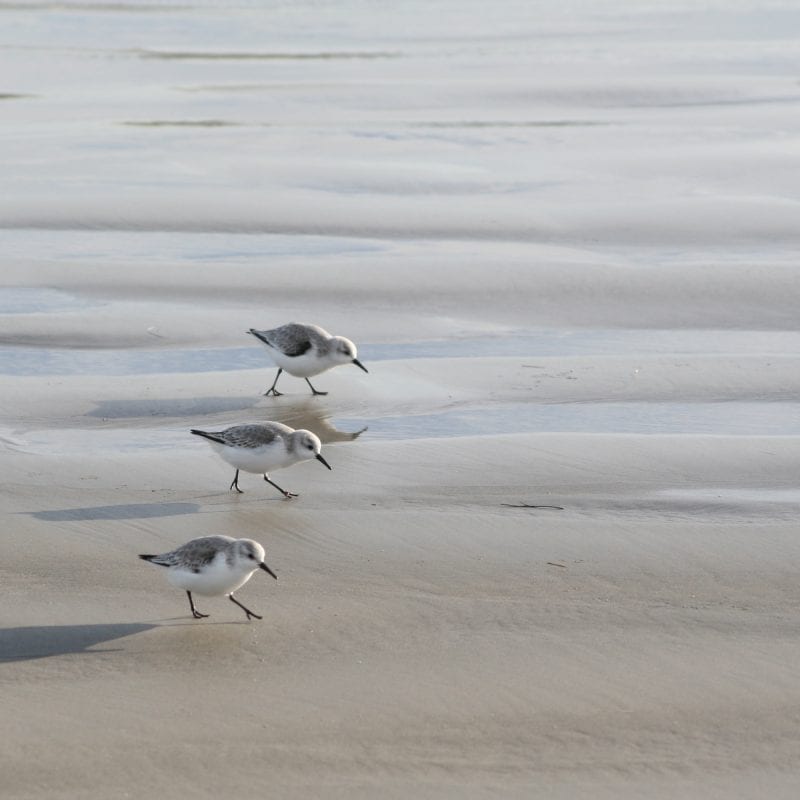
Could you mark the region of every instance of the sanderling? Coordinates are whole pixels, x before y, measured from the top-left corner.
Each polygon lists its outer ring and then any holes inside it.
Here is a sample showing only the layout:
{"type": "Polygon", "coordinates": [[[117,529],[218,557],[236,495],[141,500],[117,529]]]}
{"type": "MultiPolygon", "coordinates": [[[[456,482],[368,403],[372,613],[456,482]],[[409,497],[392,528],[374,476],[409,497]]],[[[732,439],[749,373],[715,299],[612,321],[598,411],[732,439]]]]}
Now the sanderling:
{"type": "Polygon", "coordinates": [[[250,328],[248,332],[264,344],[275,364],[279,368],[274,382],[264,395],[282,395],[275,389],[278,379],[284,370],[293,376],[305,378],[314,395],[326,395],[327,393],[315,389],[308,378],[340,365],[351,363],[369,372],[358,359],[356,345],[346,337],[333,336],[317,325],[290,323],[271,330],[258,330],[250,328]]]}
{"type": "Polygon", "coordinates": [[[229,488],[242,493],[238,486],[239,470],[255,473],[264,473],[264,479],[288,498],[298,496],[281,488],[270,479],[268,474],[270,470],[288,467],[300,461],[315,458],[328,468],[332,469],[320,453],[321,443],[318,437],[308,430],[295,430],[278,422],[267,422],[233,426],[218,432],[208,432],[192,429],[190,433],[207,438],[222,458],[236,469],[235,477],[229,488]]]}
{"type": "Polygon", "coordinates": [[[194,539],[172,551],[156,555],[141,554],[139,558],[168,568],[168,580],[172,585],[185,590],[188,596],[193,617],[197,619],[209,617],[196,609],[191,592],[206,596],[227,595],[230,600],[245,611],[248,620],[252,617],[263,619],[260,615],[254,613],[233,597],[233,593],[246,583],[257,569],[262,569],[277,580],[277,576],[264,562],[265,552],[260,543],[250,539],[236,539],[226,536],[209,536],[194,539]]]}

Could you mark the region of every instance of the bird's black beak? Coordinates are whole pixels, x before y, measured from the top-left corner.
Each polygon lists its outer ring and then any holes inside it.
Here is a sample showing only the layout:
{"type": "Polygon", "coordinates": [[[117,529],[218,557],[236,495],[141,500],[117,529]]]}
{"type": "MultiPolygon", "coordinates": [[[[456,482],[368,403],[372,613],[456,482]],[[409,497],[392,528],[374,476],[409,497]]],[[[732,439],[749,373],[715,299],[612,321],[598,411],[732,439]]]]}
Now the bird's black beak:
{"type": "Polygon", "coordinates": [[[356,358],[357,359],[353,359],[352,363],[354,364],[363,370],[363,371],[368,373],[368,371],[360,361],[356,358]]]}
{"type": "Polygon", "coordinates": [[[321,454],[317,454],[316,459],[318,460],[330,470],[332,470],[332,468],[324,458],[321,454]]]}
{"type": "Polygon", "coordinates": [[[277,575],[263,562],[262,561],[259,565],[260,568],[265,571],[270,575],[277,580],[277,575]]]}

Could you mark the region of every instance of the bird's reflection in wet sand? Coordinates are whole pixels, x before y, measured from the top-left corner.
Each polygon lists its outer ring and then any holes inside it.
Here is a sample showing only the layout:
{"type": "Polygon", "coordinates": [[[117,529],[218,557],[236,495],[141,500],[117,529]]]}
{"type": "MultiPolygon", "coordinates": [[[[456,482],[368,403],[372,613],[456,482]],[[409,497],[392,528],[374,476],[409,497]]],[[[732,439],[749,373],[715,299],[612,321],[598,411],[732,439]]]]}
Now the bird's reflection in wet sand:
{"type": "Polygon", "coordinates": [[[331,416],[320,403],[312,399],[298,400],[286,398],[284,402],[271,402],[268,407],[260,409],[264,414],[264,418],[269,420],[283,423],[297,429],[306,429],[317,435],[323,444],[352,441],[356,439],[367,430],[367,426],[355,432],[344,431],[335,427],[331,421],[331,416]]]}

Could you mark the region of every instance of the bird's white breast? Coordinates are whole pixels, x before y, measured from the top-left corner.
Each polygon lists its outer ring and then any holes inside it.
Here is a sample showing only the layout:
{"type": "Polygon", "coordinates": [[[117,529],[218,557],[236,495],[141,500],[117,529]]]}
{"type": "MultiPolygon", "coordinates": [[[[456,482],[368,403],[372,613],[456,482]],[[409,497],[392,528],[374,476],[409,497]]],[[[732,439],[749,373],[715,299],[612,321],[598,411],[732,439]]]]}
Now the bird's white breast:
{"type": "Polygon", "coordinates": [[[267,348],[275,364],[293,376],[303,378],[317,375],[336,365],[328,356],[320,357],[313,347],[304,354],[292,357],[286,355],[276,348],[267,348]]]}
{"type": "Polygon", "coordinates": [[[201,595],[211,596],[231,593],[235,591],[247,582],[255,570],[243,571],[239,569],[233,569],[228,565],[223,553],[218,553],[211,562],[199,568],[199,572],[194,572],[190,569],[180,566],[170,567],[168,573],[168,580],[174,586],[201,595]]]}
{"type": "Polygon", "coordinates": [[[270,444],[257,447],[235,447],[212,442],[223,459],[235,468],[254,473],[265,473],[271,470],[291,465],[297,460],[287,449],[283,440],[278,438],[270,444]]]}

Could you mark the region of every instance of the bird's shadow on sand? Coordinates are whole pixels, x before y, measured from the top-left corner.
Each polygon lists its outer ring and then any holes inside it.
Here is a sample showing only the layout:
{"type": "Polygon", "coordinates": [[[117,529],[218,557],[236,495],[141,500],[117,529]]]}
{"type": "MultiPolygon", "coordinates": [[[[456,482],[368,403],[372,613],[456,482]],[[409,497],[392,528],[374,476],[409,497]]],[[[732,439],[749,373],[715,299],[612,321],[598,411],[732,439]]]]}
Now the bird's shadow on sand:
{"type": "Polygon", "coordinates": [[[91,647],[159,627],[155,624],[141,623],[117,623],[112,624],[57,625],[53,626],[31,626],[0,629],[0,664],[31,660],[69,654],[96,653],[108,652],[108,650],[98,650],[88,651],[91,647]]]}
{"type": "Polygon", "coordinates": [[[245,397],[210,397],[188,398],[155,398],[99,401],[95,409],[87,413],[87,416],[105,419],[131,419],[141,417],[169,417],[178,418],[187,417],[196,418],[204,415],[246,411],[251,409],[258,404],[261,398],[257,396],[245,397]]]}
{"type": "Polygon", "coordinates": [[[112,505],[27,512],[33,517],[40,520],[52,522],[60,522],[94,520],[119,520],[153,518],[198,513],[201,507],[196,503],[174,502],[164,503],[145,503],[112,505]]]}

